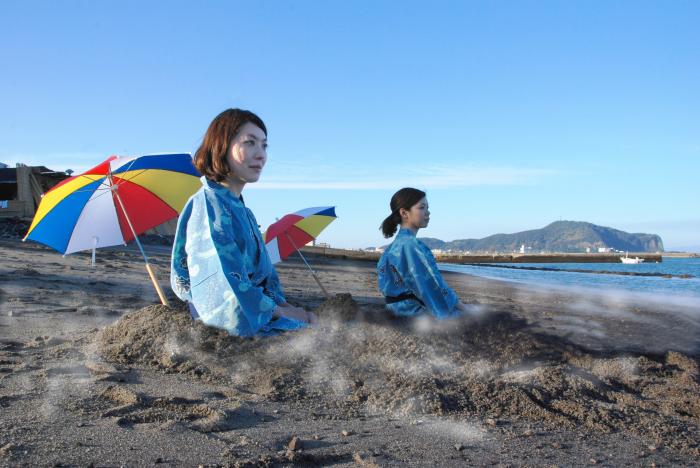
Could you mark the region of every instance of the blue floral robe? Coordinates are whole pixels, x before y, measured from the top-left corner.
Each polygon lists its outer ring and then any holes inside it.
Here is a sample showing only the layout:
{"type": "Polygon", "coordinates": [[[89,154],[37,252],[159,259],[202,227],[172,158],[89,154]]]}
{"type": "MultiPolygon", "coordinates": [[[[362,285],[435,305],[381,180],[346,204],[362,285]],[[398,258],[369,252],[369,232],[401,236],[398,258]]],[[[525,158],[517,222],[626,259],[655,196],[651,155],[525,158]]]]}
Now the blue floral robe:
{"type": "Polygon", "coordinates": [[[273,308],[286,302],[277,274],[269,259],[256,219],[241,199],[237,198],[225,187],[202,177],[203,186],[188,201],[180,215],[173,248],[171,268],[171,287],[179,298],[189,303],[192,315],[209,325],[225,329],[231,334],[241,336],[272,335],[281,330],[301,328],[306,323],[286,318],[273,318],[273,308]]]}
{"type": "Polygon", "coordinates": [[[386,307],[394,314],[398,316],[413,316],[428,312],[437,318],[445,318],[460,314],[456,307],[459,299],[452,289],[446,285],[439,271],[431,251],[409,229],[401,228],[390,246],[385,250],[378,263],[378,286],[383,295],[388,298],[386,307]],[[408,298],[389,303],[390,298],[396,298],[405,297],[411,294],[416,298],[408,298]]]}

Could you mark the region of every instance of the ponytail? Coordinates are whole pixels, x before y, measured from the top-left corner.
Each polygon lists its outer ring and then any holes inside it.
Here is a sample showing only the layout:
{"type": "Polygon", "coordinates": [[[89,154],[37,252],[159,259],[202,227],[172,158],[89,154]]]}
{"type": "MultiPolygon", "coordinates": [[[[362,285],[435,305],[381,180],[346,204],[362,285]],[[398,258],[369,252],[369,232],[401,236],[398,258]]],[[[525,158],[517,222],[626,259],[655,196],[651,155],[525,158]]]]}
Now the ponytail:
{"type": "Polygon", "coordinates": [[[394,235],[401,220],[400,214],[396,211],[391,213],[381,224],[380,228],[385,238],[389,238],[394,235]]]}
{"type": "Polygon", "coordinates": [[[413,188],[402,188],[393,195],[390,202],[391,213],[382,223],[380,228],[385,238],[391,238],[396,232],[398,227],[401,223],[400,209],[402,208],[408,210],[426,196],[426,193],[420,190],[413,188]]]}

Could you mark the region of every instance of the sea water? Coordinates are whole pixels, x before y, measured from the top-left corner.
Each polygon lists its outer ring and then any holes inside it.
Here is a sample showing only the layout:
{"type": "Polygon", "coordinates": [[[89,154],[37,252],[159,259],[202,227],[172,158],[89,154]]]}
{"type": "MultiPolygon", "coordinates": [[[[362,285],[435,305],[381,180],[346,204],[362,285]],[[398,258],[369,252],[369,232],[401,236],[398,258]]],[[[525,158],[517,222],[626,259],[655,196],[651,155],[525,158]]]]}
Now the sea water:
{"type": "Polygon", "coordinates": [[[516,269],[469,265],[439,264],[441,270],[475,275],[483,277],[529,284],[539,286],[569,287],[598,290],[609,289],[666,296],[670,298],[686,300],[700,307],[700,258],[663,258],[662,262],[633,264],[611,263],[525,263],[493,264],[516,267],[549,268],[557,270],[590,270],[590,273],[584,273],[564,271],[549,271],[516,269]],[[618,274],[599,274],[594,271],[646,273],[652,273],[670,275],[690,275],[692,278],[669,278],[657,276],[630,276],[618,274]]]}

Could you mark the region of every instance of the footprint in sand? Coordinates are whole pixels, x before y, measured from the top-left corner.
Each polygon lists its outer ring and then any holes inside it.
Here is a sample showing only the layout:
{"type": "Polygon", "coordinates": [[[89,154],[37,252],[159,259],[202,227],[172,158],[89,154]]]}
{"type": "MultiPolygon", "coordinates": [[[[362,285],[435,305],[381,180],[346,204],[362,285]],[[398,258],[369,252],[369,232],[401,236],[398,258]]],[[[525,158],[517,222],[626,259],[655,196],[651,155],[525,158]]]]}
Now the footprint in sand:
{"type": "Polygon", "coordinates": [[[5,396],[0,396],[0,408],[5,408],[11,405],[13,402],[18,401],[24,398],[24,396],[22,395],[3,395],[5,396]]]}
{"type": "Polygon", "coordinates": [[[0,352],[9,352],[9,353],[23,349],[25,347],[24,343],[16,341],[10,340],[2,340],[0,343],[0,352]]]}
{"type": "Polygon", "coordinates": [[[235,414],[240,405],[229,401],[222,403],[227,407],[215,407],[200,400],[177,397],[154,397],[136,392],[123,386],[109,386],[95,396],[95,400],[101,401],[106,404],[117,404],[100,413],[102,418],[115,417],[115,421],[119,426],[130,427],[140,424],[165,424],[177,422],[183,422],[188,429],[204,433],[227,431],[235,428],[235,414]]]}

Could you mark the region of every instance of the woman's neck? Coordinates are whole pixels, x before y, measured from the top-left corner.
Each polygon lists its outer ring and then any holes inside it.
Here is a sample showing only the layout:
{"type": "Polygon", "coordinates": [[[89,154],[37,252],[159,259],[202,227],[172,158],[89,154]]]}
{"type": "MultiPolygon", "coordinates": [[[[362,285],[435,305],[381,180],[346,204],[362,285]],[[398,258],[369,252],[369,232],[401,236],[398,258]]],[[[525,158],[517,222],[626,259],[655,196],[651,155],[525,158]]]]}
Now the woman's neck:
{"type": "Polygon", "coordinates": [[[402,229],[406,229],[410,231],[415,235],[417,235],[419,228],[415,227],[416,226],[404,225],[403,224],[400,226],[402,229]]]}
{"type": "Polygon", "coordinates": [[[235,179],[228,178],[220,182],[220,184],[227,188],[236,198],[240,198],[244,187],[246,183],[242,181],[235,179]]]}

